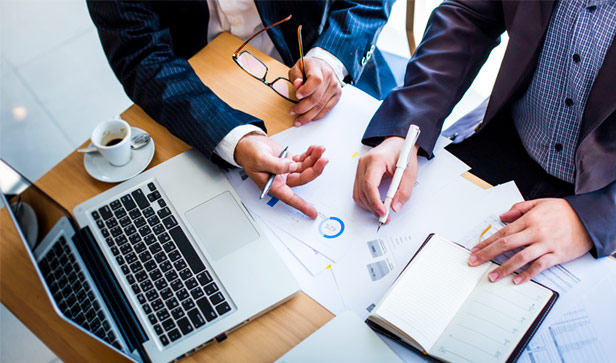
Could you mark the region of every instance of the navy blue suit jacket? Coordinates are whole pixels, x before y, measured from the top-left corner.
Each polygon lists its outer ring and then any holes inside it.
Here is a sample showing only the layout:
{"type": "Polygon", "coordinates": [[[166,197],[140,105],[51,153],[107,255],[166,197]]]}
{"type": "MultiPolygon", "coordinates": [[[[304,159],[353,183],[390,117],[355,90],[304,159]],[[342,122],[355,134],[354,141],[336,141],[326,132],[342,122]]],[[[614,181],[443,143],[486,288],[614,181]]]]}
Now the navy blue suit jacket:
{"type": "MultiPolygon", "coordinates": [[[[530,1],[457,0],[443,2],[432,14],[422,41],[407,67],[404,86],[391,92],[373,118],[364,135],[363,142],[374,146],[388,136],[405,136],[410,123],[418,124],[422,130],[418,143],[422,154],[430,157],[444,120],[469,87],[504,31],[509,33],[509,42],[481,127],[489,123],[497,127],[511,120],[511,105],[525,93],[532,79],[555,4],[554,0],[530,1]]],[[[616,91],[616,45],[613,41],[592,87],[582,119],[582,125],[575,158],[575,195],[566,198],[578,215],[592,238],[595,247],[590,251],[596,256],[604,256],[616,252],[616,91]]]]}
{"type": "MultiPolygon", "coordinates": [[[[99,1],[88,0],[87,4],[110,64],[129,97],[151,117],[166,127],[169,131],[217,162],[225,163],[212,152],[217,144],[236,126],[251,123],[265,129],[263,122],[252,116],[228,106],[200,81],[187,60],[207,44],[209,10],[206,1],[145,1],[141,2],[99,1]]],[[[378,34],[387,21],[391,7],[391,0],[368,2],[348,1],[256,1],[256,6],[264,24],[269,25],[292,14],[293,19],[267,31],[286,66],[293,66],[299,57],[296,28],[301,23],[305,50],[319,46],[335,55],[345,66],[350,74],[347,81],[356,83],[361,79],[358,86],[377,97],[383,96],[395,85],[395,81],[381,54],[374,47],[378,34]]]]}

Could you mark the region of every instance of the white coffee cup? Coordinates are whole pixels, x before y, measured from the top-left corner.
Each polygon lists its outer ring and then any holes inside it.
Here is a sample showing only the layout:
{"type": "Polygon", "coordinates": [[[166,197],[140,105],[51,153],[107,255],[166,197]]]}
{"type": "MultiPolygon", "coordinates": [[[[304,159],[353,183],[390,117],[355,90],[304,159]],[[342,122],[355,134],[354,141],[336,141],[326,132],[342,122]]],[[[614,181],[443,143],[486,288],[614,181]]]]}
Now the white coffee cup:
{"type": "Polygon", "coordinates": [[[109,161],[109,163],[115,166],[122,166],[129,162],[131,157],[131,127],[126,121],[119,119],[112,119],[101,123],[96,126],[92,133],[91,138],[92,143],[103,157],[109,161]]]}

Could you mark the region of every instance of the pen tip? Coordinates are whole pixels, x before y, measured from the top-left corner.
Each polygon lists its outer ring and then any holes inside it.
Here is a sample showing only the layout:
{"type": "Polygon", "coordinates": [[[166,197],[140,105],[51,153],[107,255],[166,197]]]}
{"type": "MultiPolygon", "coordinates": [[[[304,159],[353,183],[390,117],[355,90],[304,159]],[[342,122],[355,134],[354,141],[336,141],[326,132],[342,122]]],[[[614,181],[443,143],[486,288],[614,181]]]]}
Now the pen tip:
{"type": "Polygon", "coordinates": [[[383,224],[379,222],[377,229],[377,233],[379,231],[382,225],[383,224]]]}

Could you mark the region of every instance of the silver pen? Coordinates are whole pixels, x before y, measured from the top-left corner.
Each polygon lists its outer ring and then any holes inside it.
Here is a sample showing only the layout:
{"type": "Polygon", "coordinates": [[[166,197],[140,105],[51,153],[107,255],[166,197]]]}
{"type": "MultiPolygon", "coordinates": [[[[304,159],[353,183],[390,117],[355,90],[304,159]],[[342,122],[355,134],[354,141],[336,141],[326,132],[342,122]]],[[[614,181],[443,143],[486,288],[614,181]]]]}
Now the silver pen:
{"type": "MultiPolygon", "coordinates": [[[[260,199],[263,199],[268,193],[273,183],[276,176],[276,174],[270,174],[270,176],[267,181],[260,196],[260,199]]],[[[288,150],[288,146],[284,148],[279,157],[280,158],[284,158],[287,156],[288,150]]]]}

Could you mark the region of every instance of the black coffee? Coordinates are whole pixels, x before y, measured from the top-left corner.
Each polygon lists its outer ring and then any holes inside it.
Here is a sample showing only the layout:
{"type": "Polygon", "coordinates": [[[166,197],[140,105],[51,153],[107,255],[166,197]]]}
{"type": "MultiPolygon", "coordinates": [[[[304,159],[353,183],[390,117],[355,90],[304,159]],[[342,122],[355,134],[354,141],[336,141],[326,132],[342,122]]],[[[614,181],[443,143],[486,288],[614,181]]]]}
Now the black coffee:
{"type": "Polygon", "coordinates": [[[124,139],[122,138],[116,138],[112,139],[105,144],[107,147],[115,145],[119,143],[124,139]]]}

